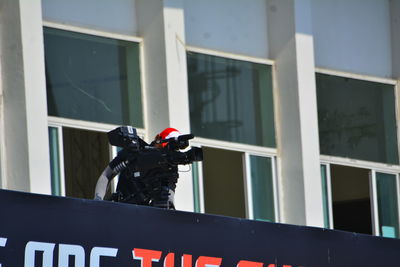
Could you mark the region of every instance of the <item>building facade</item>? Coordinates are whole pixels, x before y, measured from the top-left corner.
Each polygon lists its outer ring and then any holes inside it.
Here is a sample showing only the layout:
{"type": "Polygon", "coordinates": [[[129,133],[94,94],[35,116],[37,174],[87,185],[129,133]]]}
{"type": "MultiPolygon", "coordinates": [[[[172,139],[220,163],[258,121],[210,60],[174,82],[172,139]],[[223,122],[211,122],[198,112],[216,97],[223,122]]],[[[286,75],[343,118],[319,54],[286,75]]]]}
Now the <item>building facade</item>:
{"type": "Polygon", "coordinates": [[[353,0],[349,1],[313,0],[163,0],[68,0],[0,0],[1,67],[0,110],[0,174],[1,188],[37,193],[86,198],[92,198],[95,184],[101,172],[118,150],[108,144],[106,132],[120,125],[133,125],[147,142],[167,126],[196,136],[192,144],[204,148],[204,162],[181,168],[176,197],[177,209],[284,223],[331,228],[390,237],[399,237],[399,117],[398,96],[400,71],[400,0],[353,0]]]}

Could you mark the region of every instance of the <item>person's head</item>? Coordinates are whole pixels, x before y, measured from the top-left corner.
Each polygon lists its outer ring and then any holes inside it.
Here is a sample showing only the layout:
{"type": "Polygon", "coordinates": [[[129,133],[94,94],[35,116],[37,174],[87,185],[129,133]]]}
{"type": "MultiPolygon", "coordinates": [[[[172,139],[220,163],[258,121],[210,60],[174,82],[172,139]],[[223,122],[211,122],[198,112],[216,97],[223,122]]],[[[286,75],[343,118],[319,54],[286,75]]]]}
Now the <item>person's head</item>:
{"type": "Polygon", "coordinates": [[[155,147],[157,147],[161,148],[166,146],[168,144],[166,143],[159,143],[159,141],[172,138],[175,138],[181,135],[181,134],[177,129],[173,128],[166,128],[158,134],[156,136],[154,140],[155,147]]]}

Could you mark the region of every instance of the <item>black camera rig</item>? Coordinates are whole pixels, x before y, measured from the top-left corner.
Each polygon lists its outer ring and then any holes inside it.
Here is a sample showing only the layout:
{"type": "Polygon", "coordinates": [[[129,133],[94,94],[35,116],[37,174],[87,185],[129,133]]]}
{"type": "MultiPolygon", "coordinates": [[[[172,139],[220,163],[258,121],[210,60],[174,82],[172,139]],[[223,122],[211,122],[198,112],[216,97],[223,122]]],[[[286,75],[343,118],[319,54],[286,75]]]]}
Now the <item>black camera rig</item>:
{"type": "Polygon", "coordinates": [[[202,148],[193,147],[186,151],[180,151],[189,147],[189,140],[194,138],[193,134],[181,135],[177,137],[161,140],[156,140],[149,144],[147,143],[138,136],[136,129],[130,126],[122,126],[108,132],[109,144],[122,148],[127,154],[127,159],[122,165],[130,182],[126,187],[130,187],[129,193],[123,188],[117,188],[117,192],[113,195],[112,200],[116,201],[155,206],[170,209],[174,208],[169,202],[169,195],[174,191],[178,176],[178,165],[184,165],[203,160],[202,148]]]}

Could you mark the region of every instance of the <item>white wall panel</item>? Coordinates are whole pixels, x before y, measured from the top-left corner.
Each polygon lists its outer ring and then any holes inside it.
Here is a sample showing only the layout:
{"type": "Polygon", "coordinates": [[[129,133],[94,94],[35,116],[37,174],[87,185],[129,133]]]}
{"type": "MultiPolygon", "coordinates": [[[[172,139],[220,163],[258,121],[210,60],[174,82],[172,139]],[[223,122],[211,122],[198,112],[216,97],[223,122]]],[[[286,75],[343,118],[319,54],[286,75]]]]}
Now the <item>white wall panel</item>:
{"type": "Polygon", "coordinates": [[[389,0],[312,0],[312,12],[314,39],[316,66],[326,68],[376,76],[385,77],[390,77],[392,73],[391,50],[390,15],[389,0]]]}
{"type": "Polygon", "coordinates": [[[51,194],[49,147],[47,123],[46,87],[45,74],[41,5],[40,1],[12,0],[14,1],[0,0],[1,11],[0,22],[2,26],[0,30],[1,42],[0,48],[1,60],[1,84],[3,92],[1,132],[2,141],[0,141],[2,166],[2,184],[7,189],[45,194],[51,194]]]}
{"type": "Polygon", "coordinates": [[[312,8],[311,0],[268,0],[269,37],[271,50],[271,56],[275,61],[275,86],[277,114],[277,129],[279,176],[280,220],[285,223],[322,227],[324,223],[323,215],[321,175],[319,163],[319,141],[315,79],[315,73],[313,47],[311,12],[312,8]]]}
{"type": "Polygon", "coordinates": [[[43,12],[43,18],[47,21],[84,27],[97,30],[101,30],[115,33],[132,35],[136,35],[137,31],[136,13],[135,6],[135,0],[52,0],[42,0],[43,12]]]}
{"type": "Polygon", "coordinates": [[[392,60],[393,76],[392,78],[399,80],[400,80],[400,30],[399,32],[400,26],[400,0],[390,0],[391,21],[392,45],[392,60]]]}
{"type": "Polygon", "coordinates": [[[188,45],[227,52],[242,54],[250,56],[268,58],[267,27],[267,13],[266,0],[184,0],[186,42],[188,45]]]}

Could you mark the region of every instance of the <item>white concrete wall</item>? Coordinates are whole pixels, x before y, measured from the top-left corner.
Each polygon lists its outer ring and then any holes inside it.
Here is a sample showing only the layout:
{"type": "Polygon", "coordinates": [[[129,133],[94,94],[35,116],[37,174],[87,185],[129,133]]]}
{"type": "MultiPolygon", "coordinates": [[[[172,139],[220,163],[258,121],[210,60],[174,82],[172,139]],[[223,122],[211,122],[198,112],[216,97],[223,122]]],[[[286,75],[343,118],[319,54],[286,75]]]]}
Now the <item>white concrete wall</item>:
{"type": "Polygon", "coordinates": [[[392,45],[392,63],[393,73],[392,77],[395,79],[400,80],[400,25],[400,0],[389,0],[390,4],[391,18],[391,23],[392,45]]]}
{"type": "MultiPolygon", "coordinates": [[[[146,129],[148,136],[153,137],[162,130],[167,127],[175,127],[183,133],[190,133],[189,112],[187,81],[187,74],[184,25],[183,0],[169,0],[161,1],[137,0],[138,26],[140,36],[143,37],[145,69],[144,67],[145,78],[144,80],[146,104],[146,129]]],[[[193,211],[194,207],[193,200],[193,187],[191,171],[179,173],[180,177],[175,194],[176,208],[180,210],[193,211]]]]}
{"type": "Polygon", "coordinates": [[[331,69],[375,76],[384,77],[392,77],[391,45],[390,16],[389,0],[312,0],[312,15],[316,66],[331,69]]]}
{"type": "Polygon", "coordinates": [[[136,7],[135,0],[51,0],[42,0],[43,10],[43,17],[45,21],[54,22],[98,30],[115,33],[131,35],[137,35],[136,7]]]}
{"type": "Polygon", "coordinates": [[[50,174],[49,146],[47,124],[47,113],[43,39],[41,1],[23,0],[12,1],[2,0],[0,4],[1,68],[1,80],[3,95],[3,104],[1,128],[1,147],[2,185],[8,189],[49,194],[51,193],[50,174]]]}
{"type": "Polygon", "coordinates": [[[275,90],[278,119],[277,121],[278,159],[280,163],[279,176],[279,188],[281,221],[287,223],[312,226],[323,226],[322,190],[319,161],[319,145],[317,111],[315,75],[311,15],[311,7],[310,0],[269,0],[268,16],[269,36],[271,51],[271,58],[275,60],[276,78],[275,90]]]}
{"type": "Polygon", "coordinates": [[[187,44],[193,46],[215,50],[240,54],[257,57],[268,58],[267,23],[267,13],[266,0],[184,0],[185,22],[185,28],[187,44]]]}
{"type": "Polygon", "coordinates": [[[145,122],[146,131],[149,138],[153,138],[161,129],[169,126],[168,109],[168,102],[165,100],[168,98],[166,64],[164,36],[163,6],[161,1],[137,0],[138,24],[139,35],[143,38],[143,45],[144,49],[143,57],[144,67],[143,71],[145,75],[142,85],[144,86],[145,105],[144,105],[146,117],[145,122]]]}

